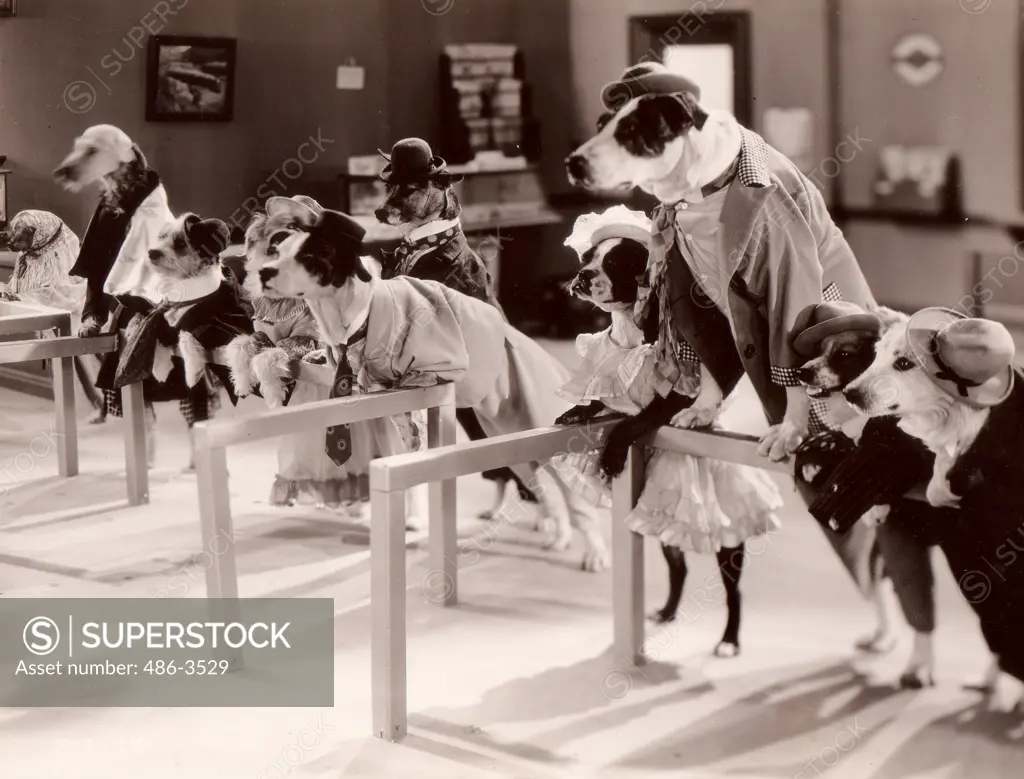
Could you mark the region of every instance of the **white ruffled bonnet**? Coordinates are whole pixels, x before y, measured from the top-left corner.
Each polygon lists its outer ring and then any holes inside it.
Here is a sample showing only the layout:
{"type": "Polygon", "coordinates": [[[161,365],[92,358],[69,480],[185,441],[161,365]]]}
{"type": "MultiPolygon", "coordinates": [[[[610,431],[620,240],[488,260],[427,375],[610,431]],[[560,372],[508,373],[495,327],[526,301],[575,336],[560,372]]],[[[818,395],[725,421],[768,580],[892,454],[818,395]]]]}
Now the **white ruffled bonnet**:
{"type": "Polygon", "coordinates": [[[602,241],[611,238],[624,238],[638,241],[646,246],[650,246],[652,225],[650,219],[645,214],[630,209],[623,205],[615,205],[600,213],[592,213],[584,214],[577,218],[572,231],[563,244],[569,246],[580,256],[602,241]]]}

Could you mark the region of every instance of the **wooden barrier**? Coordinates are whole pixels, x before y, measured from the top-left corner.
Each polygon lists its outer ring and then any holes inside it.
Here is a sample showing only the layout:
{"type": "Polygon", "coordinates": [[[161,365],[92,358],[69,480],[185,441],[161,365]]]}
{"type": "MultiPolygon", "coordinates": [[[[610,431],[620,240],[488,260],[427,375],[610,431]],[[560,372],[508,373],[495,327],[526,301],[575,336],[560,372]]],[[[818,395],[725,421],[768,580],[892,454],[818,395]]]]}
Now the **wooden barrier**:
{"type": "MultiPolygon", "coordinates": [[[[56,421],[55,425],[58,459],[58,472],[61,477],[70,477],[79,474],[78,435],[75,407],[75,383],[74,358],[90,354],[97,355],[115,351],[117,347],[117,336],[111,335],[88,339],[80,339],[71,335],[71,314],[65,311],[18,301],[1,301],[0,306],[0,335],[15,335],[54,330],[57,337],[48,339],[38,339],[4,342],[0,343],[0,364],[45,360],[54,360],[52,375],[56,421]]],[[[131,453],[126,445],[126,466],[131,469],[131,453]]],[[[134,503],[129,478],[128,503],[134,503]]]]}
{"type": "MultiPolygon", "coordinates": [[[[406,678],[406,632],[405,609],[406,579],[402,515],[396,495],[409,488],[437,478],[447,480],[485,470],[532,461],[544,461],[556,455],[600,446],[603,434],[618,422],[614,418],[575,427],[551,427],[376,460],[370,466],[370,483],[373,500],[371,532],[371,678],[373,735],[388,740],[401,740],[407,733],[406,678]]],[[[774,462],[757,454],[758,438],[748,435],[710,430],[687,430],[665,427],[637,443],[631,450],[624,473],[612,484],[612,559],[613,647],[616,655],[635,665],[643,664],[644,622],[644,562],[642,537],[628,530],[623,520],[635,505],[643,486],[642,445],[793,475],[790,462],[774,462]]],[[[444,582],[452,584],[457,580],[457,549],[445,555],[443,567],[431,559],[432,573],[443,571],[444,582]]]]}
{"type": "MultiPolygon", "coordinates": [[[[206,572],[207,598],[238,599],[238,585],[226,462],[226,448],[231,445],[289,434],[324,431],[331,425],[349,424],[422,410],[427,410],[428,446],[447,447],[455,443],[454,388],[448,383],[431,387],[381,392],[310,403],[246,417],[201,422],[194,425],[194,435],[202,541],[213,562],[206,572]]],[[[436,555],[454,547],[454,529],[455,501],[454,482],[431,484],[430,518],[431,548],[436,555]],[[441,516],[452,520],[438,521],[441,516]]],[[[404,567],[405,530],[404,490],[396,491],[393,511],[400,524],[401,553],[395,553],[404,567]]]]}

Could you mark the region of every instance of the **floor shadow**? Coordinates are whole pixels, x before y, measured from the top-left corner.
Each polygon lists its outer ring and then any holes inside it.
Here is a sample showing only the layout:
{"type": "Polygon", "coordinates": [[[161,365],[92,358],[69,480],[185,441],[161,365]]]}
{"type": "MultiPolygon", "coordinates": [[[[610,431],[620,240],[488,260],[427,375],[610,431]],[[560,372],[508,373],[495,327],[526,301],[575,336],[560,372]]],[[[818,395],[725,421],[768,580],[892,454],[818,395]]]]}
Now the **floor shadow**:
{"type": "MultiPolygon", "coordinates": [[[[809,673],[792,673],[794,668],[783,669],[776,682],[738,698],[699,723],[695,723],[623,758],[616,767],[667,772],[700,768],[760,752],[775,745],[804,740],[817,746],[809,754],[793,756],[797,749],[787,748],[777,764],[744,765],[743,772],[784,777],[796,776],[821,749],[829,747],[840,732],[846,730],[856,741],[856,749],[869,748],[869,742],[910,703],[913,694],[888,686],[869,686],[844,663],[832,663],[809,673]],[[858,717],[871,709],[871,728],[863,729],[858,717]]],[[[755,684],[765,672],[759,670],[723,681],[723,688],[755,684]]]]}
{"type": "Polygon", "coordinates": [[[977,777],[1005,777],[1021,775],[1021,762],[1024,757],[1024,724],[1020,715],[986,711],[985,704],[975,704],[934,720],[905,742],[875,770],[869,779],[902,779],[907,776],[930,775],[930,771],[951,779],[973,779],[977,777]],[[959,766],[959,772],[950,772],[951,766],[959,766]]]}

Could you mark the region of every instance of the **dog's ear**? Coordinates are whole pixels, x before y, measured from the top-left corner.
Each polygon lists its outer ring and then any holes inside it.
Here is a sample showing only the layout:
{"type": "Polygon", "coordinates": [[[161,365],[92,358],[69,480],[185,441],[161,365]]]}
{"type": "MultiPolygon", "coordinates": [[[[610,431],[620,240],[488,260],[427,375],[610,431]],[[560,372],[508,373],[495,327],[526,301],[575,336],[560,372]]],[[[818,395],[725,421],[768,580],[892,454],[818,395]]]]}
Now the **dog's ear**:
{"type": "Polygon", "coordinates": [[[657,94],[648,98],[657,109],[669,130],[674,133],[678,133],[692,126],[698,130],[702,130],[708,118],[708,114],[701,108],[691,93],[676,93],[668,95],[657,94]]]}
{"type": "Polygon", "coordinates": [[[148,169],[148,163],[146,158],[140,147],[136,143],[132,143],[131,148],[136,162],[144,169],[148,169]]]}
{"type": "Polygon", "coordinates": [[[352,233],[352,219],[341,213],[325,209],[317,220],[315,234],[319,241],[326,243],[333,251],[333,260],[331,266],[330,283],[335,286],[342,286],[346,280],[353,275],[367,283],[373,278],[360,259],[360,255],[365,253],[361,240],[355,238],[352,233]]]}
{"type": "Polygon", "coordinates": [[[439,180],[438,185],[444,189],[444,201],[442,209],[439,215],[439,219],[446,220],[450,220],[458,218],[461,214],[461,204],[456,194],[449,184],[444,184],[439,180]]]}
{"type": "Polygon", "coordinates": [[[209,259],[217,258],[230,242],[230,230],[224,222],[218,219],[210,219],[202,220],[194,214],[188,214],[184,221],[184,232],[189,243],[201,257],[209,259]]]}

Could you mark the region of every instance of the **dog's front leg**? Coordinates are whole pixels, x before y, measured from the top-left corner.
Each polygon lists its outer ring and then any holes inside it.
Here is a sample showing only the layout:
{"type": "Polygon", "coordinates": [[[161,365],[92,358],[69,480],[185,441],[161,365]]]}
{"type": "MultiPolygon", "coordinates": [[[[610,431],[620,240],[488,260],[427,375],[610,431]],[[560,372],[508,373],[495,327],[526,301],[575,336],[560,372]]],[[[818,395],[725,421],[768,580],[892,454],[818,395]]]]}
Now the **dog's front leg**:
{"type": "Polygon", "coordinates": [[[810,401],[803,386],[786,387],[787,403],[785,417],[780,424],[772,426],[761,440],[758,449],[758,454],[777,462],[785,459],[797,449],[807,435],[810,401]]]}
{"type": "Polygon", "coordinates": [[[568,411],[559,416],[553,423],[558,426],[568,426],[580,424],[589,421],[606,409],[606,407],[601,401],[593,401],[586,405],[577,405],[568,411]]]}
{"type": "Polygon", "coordinates": [[[711,425],[719,415],[724,400],[724,396],[719,386],[705,366],[702,363],[700,367],[701,381],[699,393],[691,406],[681,411],[672,418],[671,423],[674,427],[685,428],[707,427],[711,425]]]}
{"type": "Polygon", "coordinates": [[[199,341],[190,333],[184,330],[179,333],[178,342],[179,354],[183,361],[187,386],[191,388],[196,386],[205,373],[208,360],[208,353],[199,341]]]}
{"type": "Polygon", "coordinates": [[[693,402],[692,398],[674,392],[665,397],[656,397],[648,406],[635,416],[625,418],[612,428],[599,460],[599,466],[602,473],[609,480],[619,476],[624,470],[630,447],[640,438],[668,424],[678,412],[693,402]]]}

